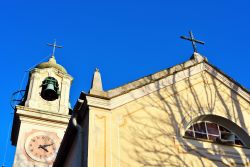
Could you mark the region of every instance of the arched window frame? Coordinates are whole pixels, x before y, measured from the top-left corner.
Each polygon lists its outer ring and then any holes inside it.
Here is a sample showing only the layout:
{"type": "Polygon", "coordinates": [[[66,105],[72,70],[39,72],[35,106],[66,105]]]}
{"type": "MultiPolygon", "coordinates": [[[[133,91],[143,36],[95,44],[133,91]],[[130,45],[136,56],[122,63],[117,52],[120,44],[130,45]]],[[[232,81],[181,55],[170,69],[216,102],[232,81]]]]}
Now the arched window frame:
{"type": "Polygon", "coordinates": [[[217,143],[222,144],[230,145],[245,146],[238,136],[234,133],[219,124],[213,122],[207,121],[198,121],[196,122],[191,124],[187,130],[186,129],[185,134],[184,136],[188,138],[202,140],[206,140],[208,141],[217,143]],[[212,127],[213,125],[213,129],[212,127]],[[217,132],[216,130],[217,128],[217,132]]]}
{"type": "MultiPolygon", "coordinates": [[[[185,135],[186,130],[194,123],[203,121],[207,121],[215,123],[220,125],[231,131],[233,133],[238,136],[238,138],[242,141],[244,149],[245,148],[250,148],[250,137],[246,130],[242,128],[231,120],[221,116],[212,114],[205,114],[207,115],[202,115],[189,117],[185,117],[188,119],[184,119],[183,122],[184,128],[181,134],[182,134],[183,137],[186,138],[185,135]]],[[[240,120],[240,122],[244,121],[245,120],[240,120]]],[[[201,140],[203,139],[199,139],[197,140],[201,140]]],[[[207,139],[206,141],[208,141],[207,139]]]]}

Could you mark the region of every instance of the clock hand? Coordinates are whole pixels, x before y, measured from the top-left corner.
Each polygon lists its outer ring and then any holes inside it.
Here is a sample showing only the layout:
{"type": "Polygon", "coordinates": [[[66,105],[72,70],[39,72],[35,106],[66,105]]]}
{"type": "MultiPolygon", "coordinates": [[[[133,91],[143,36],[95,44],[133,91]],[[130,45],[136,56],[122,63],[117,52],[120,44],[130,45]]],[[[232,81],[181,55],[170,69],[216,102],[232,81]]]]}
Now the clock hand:
{"type": "Polygon", "coordinates": [[[47,147],[53,145],[55,143],[50,143],[52,144],[47,144],[43,145],[43,147],[47,147]]]}
{"type": "Polygon", "coordinates": [[[41,148],[47,152],[49,151],[42,145],[38,145],[40,146],[37,148],[41,148]]]}

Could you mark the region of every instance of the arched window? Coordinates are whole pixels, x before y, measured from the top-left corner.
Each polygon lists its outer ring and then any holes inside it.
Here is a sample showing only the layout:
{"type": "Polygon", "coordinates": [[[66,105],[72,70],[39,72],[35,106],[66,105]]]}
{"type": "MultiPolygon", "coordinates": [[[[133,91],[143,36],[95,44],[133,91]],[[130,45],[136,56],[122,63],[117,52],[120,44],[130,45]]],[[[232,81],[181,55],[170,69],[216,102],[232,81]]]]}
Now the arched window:
{"type": "Polygon", "coordinates": [[[185,137],[197,139],[201,139],[211,141],[217,143],[231,145],[239,145],[244,146],[243,142],[242,142],[238,136],[229,130],[222,126],[216,123],[208,121],[200,121],[202,122],[198,122],[191,124],[191,126],[186,130],[185,135],[185,137]]]}

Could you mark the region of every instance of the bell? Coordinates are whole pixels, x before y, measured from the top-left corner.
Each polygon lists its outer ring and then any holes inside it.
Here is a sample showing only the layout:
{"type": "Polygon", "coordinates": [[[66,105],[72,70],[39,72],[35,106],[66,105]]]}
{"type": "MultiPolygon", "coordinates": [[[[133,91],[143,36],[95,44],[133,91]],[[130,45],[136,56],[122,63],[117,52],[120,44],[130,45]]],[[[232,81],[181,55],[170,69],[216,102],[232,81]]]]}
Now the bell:
{"type": "Polygon", "coordinates": [[[58,95],[56,89],[55,91],[55,87],[54,84],[50,83],[48,83],[46,87],[42,92],[42,95],[45,99],[50,100],[54,100],[58,98],[58,95]]]}

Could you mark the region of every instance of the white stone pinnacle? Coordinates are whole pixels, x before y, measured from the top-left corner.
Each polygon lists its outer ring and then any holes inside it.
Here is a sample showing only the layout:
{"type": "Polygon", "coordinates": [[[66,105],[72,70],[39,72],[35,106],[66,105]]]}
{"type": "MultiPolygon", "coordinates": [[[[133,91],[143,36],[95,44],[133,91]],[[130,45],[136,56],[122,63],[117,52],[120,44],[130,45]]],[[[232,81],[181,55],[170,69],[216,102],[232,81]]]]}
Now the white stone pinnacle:
{"type": "Polygon", "coordinates": [[[103,91],[102,82],[101,75],[98,68],[96,68],[94,73],[92,83],[91,90],[98,91],[104,92],[103,91]]]}

